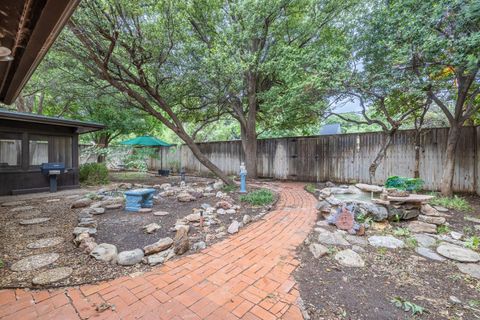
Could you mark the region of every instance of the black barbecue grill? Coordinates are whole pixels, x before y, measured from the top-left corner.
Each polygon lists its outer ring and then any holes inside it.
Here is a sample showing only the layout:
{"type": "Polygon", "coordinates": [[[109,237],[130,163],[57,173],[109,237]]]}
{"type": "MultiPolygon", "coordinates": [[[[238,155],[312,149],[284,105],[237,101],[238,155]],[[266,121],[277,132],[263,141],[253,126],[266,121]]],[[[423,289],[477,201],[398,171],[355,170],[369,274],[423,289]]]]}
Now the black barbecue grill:
{"type": "Polygon", "coordinates": [[[57,190],[57,176],[66,172],[64,163],[51,162],[53,163],[43,163],[40,167],[42,174],[49,176],[50,186],[50,192],[56,192],[57,190]]]}

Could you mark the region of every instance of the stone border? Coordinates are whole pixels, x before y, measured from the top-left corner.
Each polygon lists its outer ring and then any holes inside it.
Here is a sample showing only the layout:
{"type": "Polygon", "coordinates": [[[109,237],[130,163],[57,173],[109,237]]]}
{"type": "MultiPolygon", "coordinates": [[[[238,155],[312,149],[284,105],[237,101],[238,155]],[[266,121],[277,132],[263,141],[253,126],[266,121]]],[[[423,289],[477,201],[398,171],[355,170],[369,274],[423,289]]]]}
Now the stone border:
{"type": "MultiPolygon", "coordinates": [[[[73,242],[83,253],[88,254],[97,260],[129,266],[139,263],[144,263],[152,266],[163,263],[177,255],[181,255],[191,249],[188,234],[190,223],[210,225],[215,225],[216,215],[233,214],[240,208],[229,195],[219,190],[223,187],[223,182],[218,181],[209,184],[205,187],[198,187],[197,183],[188,184],[182,183],[178,186],[172,186],[169,182],[161,185],[147,186],[143,185],[126,183],[118,185],[119,188],[101,189],[92,196],[98,200],[85,197],[76,200],[72,203],[71,208],[83,208],[78,215],[78,224],[73,231],[75,238],[73,242]],[[107,195],[121,192],[135,187],[142,188],[149,187],[160,191],[153,199],[160,197],[174,198],[180,202],[189,202],[205,196],[214,196],[220,200],[213,207],[205,203],[198,209],[178,221],[171,230],[177,232],[173,239],[169,237],[161,238],[156,242],[141,248],[119,252],[114,244],[97,244],[94,238],[97,232],[98,223],[94,216],[102,214],[111,209],[118,209],[124,206],[124,197],[112,196],[107,195]]],[[[207,234],[207,241],[221,238],[229,234],[235,234],[246,224],[259,220],[272,207],[270,206],[255,217],[244,215],[242,221],[233,220],[227,230],[222,227],[217,229],[217,235],[207,234]]],[[[207,245],[204,241],[198,241],[191,246],[194,251],[205,249],[207,245]]],[[[158,225],[153,223],[143,227],[149,233],[158,229],[158,225]]],[[[158,215],[164,215],[169,213],[162,212],[158,215]]],[[[145,212],[153,211],[149,208],[145,212]]]]}

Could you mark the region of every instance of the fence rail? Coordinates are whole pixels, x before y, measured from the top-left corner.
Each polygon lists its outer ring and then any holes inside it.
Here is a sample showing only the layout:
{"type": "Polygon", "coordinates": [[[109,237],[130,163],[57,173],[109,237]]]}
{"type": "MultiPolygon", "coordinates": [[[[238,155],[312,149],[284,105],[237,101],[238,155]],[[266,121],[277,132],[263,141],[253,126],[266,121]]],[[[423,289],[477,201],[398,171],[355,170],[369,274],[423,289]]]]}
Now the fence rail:
{"type": "MultiPolygon", "coordinates": [[[[368,168],[375,157],[385,136],[382,132],[370,133],[346,134],[322,136],[264,139],[258,140],[258,176],[263,177],[317,182],[329,180],[340,183],[359,182],[369,182],[368,168]]],[[[480,193],[478,178],[480,166],[480,156],[478,147],[480,131],[479,127],[464,127],[461,132],[456,154],[456,162],[453,186],[455,191],[480,193]]],[[[434,190],[439,189],[445,156],[448,128],[434,128],[423,131],[420,143],[420,177],[424,180],[426,189],[434,190]]],[[[415,160],[415,132],[411,130],[404,130],[397,132],[384,160],[377,170],[373,183],[382,184],[390,175],[413,176],[415,160]]],[[[201,151],[227,174],[236,174],[244,157],[240,141],[198,143],[201,151]]],[[[150,159],[150,169],[169,169],[172,165],[180,166],[193,173],[207,173],[208,171],[195,157],[186,145],[175,147],[163,147],[159,149],[158,159],[150,159]]]]}

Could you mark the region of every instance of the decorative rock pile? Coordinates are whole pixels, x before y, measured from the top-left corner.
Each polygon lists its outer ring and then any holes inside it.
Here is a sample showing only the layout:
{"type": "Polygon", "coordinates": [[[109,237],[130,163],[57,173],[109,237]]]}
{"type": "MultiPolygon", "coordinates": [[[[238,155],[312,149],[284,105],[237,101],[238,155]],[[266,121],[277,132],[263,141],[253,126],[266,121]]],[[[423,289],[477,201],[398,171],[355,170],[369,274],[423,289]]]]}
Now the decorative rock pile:
{"type": "MultiPolygon", "coordinates": [[[[384,189],[383,187],[364,184],[358,184],[354,186],[342,186],[336,187],[332,186],[316,191],[319,197],[319,201],[317,207],[323,217],[327,218],[331,224],[335,224],[341,208],[349,208],[355,221],[360,217],[364,218],[369,218],[375,222],[390,221],[409,220],[418,219],[409,223],[409,228],[413,232],[419,232],[436,233],[437,226],[446,223],[445,214],[439,213],[436,209],[425,203],[433,196],[413,195],[409,195],[395,189],[384,189]],[[368,201],[357,200],[352,196],[369,192],[373,192],[379,194],[379,198],[368,201]],[[334,196],[339,194],[346,195],[351,194],[353,199],[340,200],[334,196]]],[[[365,224],[364,227],[368,228],[369,224],[365,224]]]]}
{"type": "MultiPolygon", "coordinates": [[[[363,223],[369,234],[375,232],[371,225],[381,225],[388,221],[396,221],[407,220],[407,227],[416,244],[415,252],[425,258],[437,262],[454,261],[460,272],[465,273],[480,280],[480,254],[466,247],[466,243],[462,241],[464,237],[462,233],[453,231],[448,234],[437,234],[437,226],[442,225],[448,225],[448,209],[441,207],[433,207],[426,203],[428,196],[412,195],[406,197],[402,194],[396,194],[394,190],[385,190],[381,187],[362,184],[354,186],[343,186],[337,187],[331,184],[329,186],[316,192],[319,197],[317,207],[320,216],[326,219],[317,222],[317,226],[314,230],[318,235],[314,242],[307,240],[310,251],[314,257],[319,259],[332,251],[331,246],[342,248],[335,254],[334,259],[341,265],[349,267],[363,267],[365,263],[360,255],[365,252],[365,247],[369,245],[378,248],[401,249],[406,247],[405,242],[391,235],[370,235],[367,239],[354,234],[359,234],[356,230],[338,229],[334,231],[328,231],[329,225],[338,225],[339,213],[339,208],[351,208],[351,214],[355,220],[361,218],[364,222],[368,217],[375,222],[363,223]],[[374,192],[383,194],[380,199],[369,202],[353,199],[340,200],[334,196],[338,194],[349,194],[356,195],[362,192],[374,192]]],[[[475,229],[480,229],[480,219],[466,217],[466,219],[478,224],[475,229]]]]}

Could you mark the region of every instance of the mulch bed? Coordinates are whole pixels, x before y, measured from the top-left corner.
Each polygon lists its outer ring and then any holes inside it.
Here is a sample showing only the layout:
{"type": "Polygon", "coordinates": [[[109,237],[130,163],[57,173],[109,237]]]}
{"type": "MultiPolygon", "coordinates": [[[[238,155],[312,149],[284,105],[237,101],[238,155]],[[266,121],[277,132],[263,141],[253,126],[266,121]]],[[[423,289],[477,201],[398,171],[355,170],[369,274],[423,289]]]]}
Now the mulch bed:
{"type": "MultiPolygon", "coordinates": [[[[416,254],[413,249],[380,249],[370,246],[364,246],[366,252],[361,254],[365,264],[365,268],[350,268],[342,266],[334,260],[334,246],[331,254],[318,259],[314,258],[306,243],[297,249],[301,263],[295,275],[306,310],[312,319],[455,319],[480,319],[480,281],[460,272],[453,261],[438,262],[426,259],[416,254]],[[396,296],[424,307],[429,312],[413,315],[396,307],[391,301],[396,296]],[[461,299],[462,304],[456,304],[450,300],[450,295],[461,299]]],[[[464,220],[465,213],[451,211],[453,217],[447,218],[452,230],[462,232],[464,227],[473,228],[473,223],[464,220]]],[[[466,196],[476,211],[468,214],[480,219],[480,198],[476,196],[466,196]]],[[[318,237],[318,233],[312,231],[308,238],[307,243],[318,237]]],[[[391,223],[393,228],[403,226],[403,224],[391,223]]]]}
{"type": "MultiPolygon", "coordinates": [[[[0,288],[36,287],[31,284],[32,278],[42,271],[57,267],[71,267],[74,271],[70,277],[56,283],[50,287],[69,286],[97,282],[139,272],[145,272],[154,267],[140,263],[133,266],[121,266],[98,261],[83,253],[74,245],[72,232],[77,223],[77,213],[82,209],[70,209],[71,199],[61,198],[61,201],[48,203],[45,200],[58,198],[53,195],[46,198],[33,198],[27,201],[27,205],[33,206],[42,212],[34,217],[50,217],[50,221],[38,225],[22,226],[18,223],[20,219],[31,217],[28,212],[16,213],[10,211],[11,208],[0,207],[0,258],[4,265],[0,267],[0,288]],[[31,255],[52,252],[58,253],[60,257],[57,261],[47,267],[35,271],[25,272],[14,272],[9,269],[11,265],[21,259],[31,255]],[[27,249],[27,244],[39,239],[61,236],[66,240],[61,244],[51,248],[35,249],[27,249]]],[[[104,214],[95,216],[99,223],[97,230],[96,243],[108,243],[116,245],[119,251],[141,248],[164,237],[174,237],[175,233],[170,230],[174,225],[176,221],[193,212],[192,208],[199,208],[202,203],[213,205],[221,199],[214,197],[204,197],[191,202],[179,202],[173,197],[169,197],[155,203],[153,211],[167,211],[171,214],[164,216],[155,216],[151,213],[134,213],[121,210],[107,210],[104,214]],[[140,228],[152,222],[158,223],[162,228],[151,234],[147,234],[140,228]]],[[[242,207],[236,214],[217,215],[222,224],[212,226],[209,232],[214,232],[214,229],[224,226],[226,231],[233,218],[240,222],[245,214],[253,216],[268,209],[263,207],[251,207],[238,201],[239,194],[231,193],[231,197],[242,207]]],[[[179,183],[179,177],[156,177],[150,176],[146,179],[126,181],[131,183],[148,184],[179,183]]],[[[206,232],[190,224],[190,247],[197,241],[205,241],[206,232]]],[[[212,179],[188,177],[188,182],[206,183],[212,179]]],[[[208,246],[223,239],[216,239],[207,243],[208,246]]],[[[193,253],[192,249],[184,255],[193,253]]]]}

